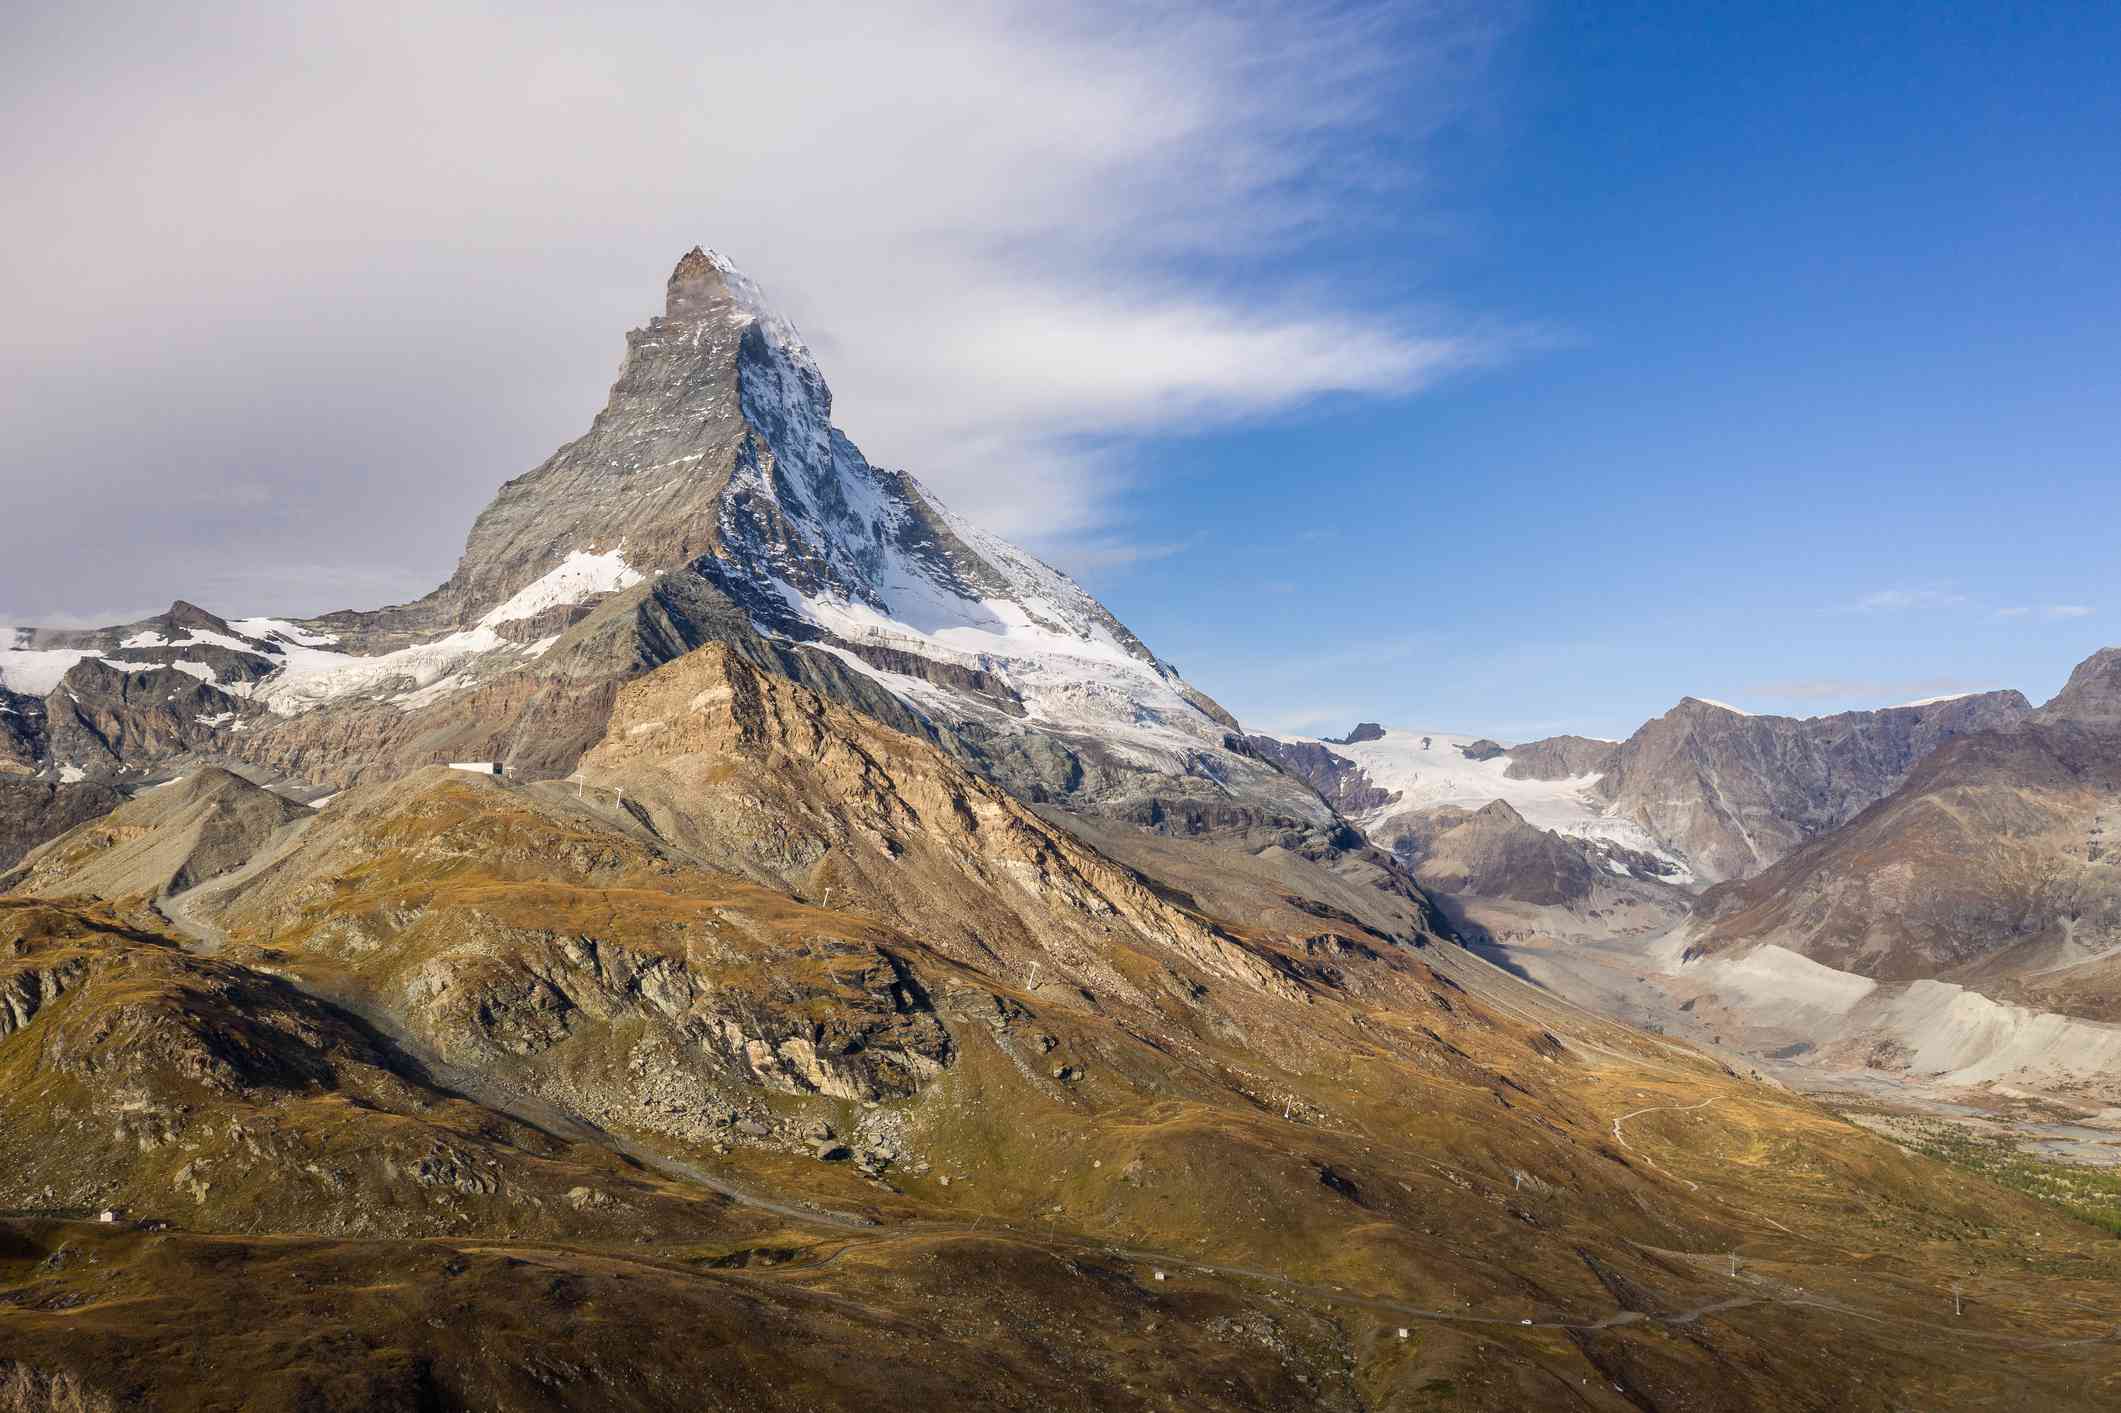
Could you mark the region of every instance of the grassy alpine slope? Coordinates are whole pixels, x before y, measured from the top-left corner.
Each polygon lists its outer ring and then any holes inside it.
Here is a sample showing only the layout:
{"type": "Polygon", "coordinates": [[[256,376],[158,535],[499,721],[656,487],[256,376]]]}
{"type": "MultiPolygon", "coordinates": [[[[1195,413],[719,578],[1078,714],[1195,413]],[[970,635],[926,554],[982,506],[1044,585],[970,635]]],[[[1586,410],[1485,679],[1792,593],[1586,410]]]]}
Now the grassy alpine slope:
{"type": "Polygon", "coordinates": [[[1694,1052],[1571,1009],[1438,937],[1422,896],[1356,858],[1306,858],[1264,830],[1214,841],[1154,837],[1026,809],[929,748],[710,649],[629,685],[579,784],[514,785],[442,771],[360,788],[268,837],[250,863],[162,899],[8,903],[0,963],[0,1100],[7,1118],[0,1232],[0,1386],[22,1406],[315,1407],[1723,1408],[2104,1407],[2120,1397],[2121,1242],[2022,1194],[1884,1139],[1694,1052]],[[79,1221],[110,1202],[169,1230],[79,1221]]]}

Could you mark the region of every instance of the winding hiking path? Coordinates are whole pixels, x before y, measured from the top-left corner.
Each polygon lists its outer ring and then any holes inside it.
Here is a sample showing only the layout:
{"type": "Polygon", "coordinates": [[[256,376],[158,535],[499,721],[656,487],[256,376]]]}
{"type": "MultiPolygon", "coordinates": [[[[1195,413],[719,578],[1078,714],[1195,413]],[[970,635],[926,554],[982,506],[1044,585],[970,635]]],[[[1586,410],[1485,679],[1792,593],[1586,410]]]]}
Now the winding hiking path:
{"type": "Polygon", "coordinates": [[[1714,1102],[1713,1098],[1706,1098],[1694,1105],[1659,1105],[1642,1108],[1616,1117],[1613,1122],[1613,1136],[1622,1148],[1637,1155],[1653,1170],[1684,1184],[1691,1190],[1699,1191],[1699,1184],[1671,1173],[1662,1167],[1648,1154],[1628,1143],[1624,1135],[1622,1126],[1628,1120],[1647,1113],[1664,1111],[1691,1112],[1704,1108],[1714,1102]]]}

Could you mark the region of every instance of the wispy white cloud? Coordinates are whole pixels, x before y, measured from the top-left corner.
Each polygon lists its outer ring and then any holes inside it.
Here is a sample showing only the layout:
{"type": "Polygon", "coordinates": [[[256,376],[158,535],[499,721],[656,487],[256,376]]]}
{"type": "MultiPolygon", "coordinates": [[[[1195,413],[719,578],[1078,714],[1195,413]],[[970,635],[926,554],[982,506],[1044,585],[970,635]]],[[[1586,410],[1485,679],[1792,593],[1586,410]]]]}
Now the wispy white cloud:
{"type": "MultiPolygon", "coordinates": [[[[1324,394],[1394,395],[1509,353],[1521,335],[1319,276],[1309,254],[1419,191],[1424,139],[1483,97],[1486,62],[1511,8],[1435,0],[1404,4],[848,3],[492,7],[464,0],[409,6],[310,0],[269,7],[173,7],[135,1],[32,8],[0,52],[0,122],[40,139],[0,146],[10,217],[0,239],[0,430],[23,477],[104,509],[104,534],[226,543],[323,519],[345,540],[395,533],[420,571],[394,594],[426,589],[495,485],[582,429],[617,361],[619,331],[653,312],[667,267],[696,240],[735,257],[802,326],[838,392],[839,419],[876,461],[911,468],[974,519],[1049,548],[1111,535],[1112,495],[1130,470],[1112,440],[1269,414],[1324,394]],[[150,515],[177,482],[211,523],[150,515]]],[[[284,610],[324,607],[298,579],[271,602],[284,610]]],[[[41,539],[0,534],[0,555],[36,557],[41,539]]],[[[168,578],[176,561],[113,570],[168,578]]]]}
{"type": "Polygon", "coordinates": [[[1899,613],[1914,610],[1956,607],[1967,602],[1966,594],[1935,586],[1921,587],[1896,586],[1864,594],[1845,606],[1858,613],[1871,614],[1899,613]]]}
{"type": "Polygon", "coordinates": [[[1138,542],[1106,537],[1091,537],[1070,541],[1052,556],[1060,567],[1071,574],[1079,576],[1097,571],[1129,567],[1137,564],[1158,561],[1186,552],[1191,546],[1192,541],[1138,542]]]}
{"type": "Polygon", "coordinates": [[[1992,685],[1955,677],[1940,676],[1908,679],[1858,678],[1835,677],[1773,680],[1754,683],[1746,690],[1751,697],[1795,704],[1831,703],[1857,707],[1895,704],[1913,699],[1994,690],[1992,685]]]}
{"type": "Polygon", "coordinates": [[[2090,606],[2081,604],[2051,604],[2034,606],[2023,605],[2011,606],[1996,609],[1988,617],[1993,621],[2012,621],[2034,618],[2051,622],[2074,620],[2092,616],[2093,610],[2090,606]]]}
{"type": "Polygon", "coordinates": [[[1362,709],[1343,704],[1308,703],[1265,714],[1257,719],[1247,719],[1244,724],[1248,731],[1281,737],[1313,737],[1342,734],[1354,725],[1362,709]]]}

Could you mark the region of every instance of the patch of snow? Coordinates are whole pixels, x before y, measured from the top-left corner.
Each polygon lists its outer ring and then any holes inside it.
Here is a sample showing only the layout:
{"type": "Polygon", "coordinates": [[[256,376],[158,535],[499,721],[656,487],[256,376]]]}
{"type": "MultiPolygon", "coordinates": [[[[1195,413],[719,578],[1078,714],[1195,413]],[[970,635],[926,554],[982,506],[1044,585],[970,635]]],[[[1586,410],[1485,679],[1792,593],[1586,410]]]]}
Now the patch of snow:
{"type": "Polygon", "coordinates": [[[1751,717],[1753,713],[1719,700],[1697,696],[1692,699],[1703,704],[1729,712],[1742,717],[1751,717]]]}
{"type": "Polygon", "coordinates": [[[1897,709],[1919,708],[1953,701],[1981,694],[1981,690],[1993,690],[1992,688],[1978,690],[1952,693],[1928,697],[1900,704],[1897,709]]]}
{"type": "Polygon", "coordinates": [[[576,549],[561,564],[484,616],[478,626],[490,628],[536,616],[549,609],[581,602],[587,599],[624,589],[642,582],[643,576],[628,565],[619,549],[598,554],[576,549]]]}
{"type": "Polygon", "coordinates": [[[186,661],[175,661],[166,665],[177,671],[193,677],[209,685],[219,686],[218,677],[212,669],[204,664],[186,661]]]}
{"type": "MultiPolygon", "coordinates": [[[[223,690],[261,702],[278,715],[289,716],[326,704],[352,698],[386,700],[410,711],[472,684],[467,670],[488,653],[519,648],[494,630],[502,625],[636,584],[644,577],[627,565],[619,550],[598,554],[578,550],[570,553],[560,565],[485,615],[475,626],[429,642],[367,657],[322,646],[338,640],[327,635],[304,633],[279,620],[241,619],[242,631],[258,631],[282,643],[281,668],[246,691],[235,683],[223,690]]],[[[527,646],[533,657],[550,647],[555,638],[527,646]]]]}
{"type": "MultiPolygon", "coordinates": [[[[1376,843],[1389,848],[1406,814],[1447,806],[1473,810],[1502,799],[1535,827],[1569,836],[1609,843],[1662,860],[1680,869],[1669,881],[1686,885],[1694,880],[1684,861],[1663,848],[1643,825],[1606,811],[1607,805],[1590,793],[1600,776],[1592,774],[1555,780],[1514,779],[1508,776],[1509,753],[1482,760],[1468,759],[1463,749],[1485,738],[1476,734],[1390,726],[1380,739],[1347,744],[1298,737],[1284,738],[1296,743],[1317,745],[1360,766],[1373,785],[1397,798],[1350,816],[1376,843]]],[[[1627,868],[1609,861],[1607,866],[1616,875],[1628,874],[1627,868]]]]}
{"type": "Polygon", "coordinates": [[[206,629],[195,628],[188,630],[188,636],[163,645],[177,649],[205,646],[217,646],[254,656],[262,656],[257,643],[206,629]]]}
{"type": "Polygon", "coordinates": [[[559,635],[552,635],[530,644],[523,649],[524,655],[535,658],[541,657],[551,649],[559,640],[559,635]]]}
{"type": "MultiPolygon", "coordinates": [[[[65,673],[82,660],[95,655],[92,651],[75,649],[31,649],[18,646],[0,651],[0,686],[20,694],[44,697],[56,690],[65,673]]],[[[25,635],[18,630],[18,641],[25,635]]]]}
{"type": "Polygon", "coordinates": [[[159,632],[148,630],[137,634],[123,641],[120,645],[121,649],[159,648],[168,645],[167,641],[159,632]]]}
{"type": "Polygon", "coordinates": [[[286,646],[282,668],[252,690],[251,696],[279,715],[288,716],[331,702],[362,696],[380,700],[404,698],[445,682],[480,657],[506,644],[491,628],[481,627],[449,635],[437,641],[371,657],[293,644],[286,646]]]}
{"type": "Polygon", "coordinates": [[[78,783],[86,779],[86,771],[78,766],[68,764],[60,767],[59,778],[62,783],[78,783]]]}
{"type": "Polygon", "coordinates": [[[258,641],[276,641],[306,647],[327,647],[339,641],[337,635],[311,632],[286,621],[263,616],[231,621],[231,627],[248,637],[258,641]]]}
{"type": "Polygon", "coordinates": [[[217,728],[227,724],[235,719],[236,713],[231,711],[209,715],[201,714],[196,716],[195,721],[199,724],[212,728],[217,728]]]}

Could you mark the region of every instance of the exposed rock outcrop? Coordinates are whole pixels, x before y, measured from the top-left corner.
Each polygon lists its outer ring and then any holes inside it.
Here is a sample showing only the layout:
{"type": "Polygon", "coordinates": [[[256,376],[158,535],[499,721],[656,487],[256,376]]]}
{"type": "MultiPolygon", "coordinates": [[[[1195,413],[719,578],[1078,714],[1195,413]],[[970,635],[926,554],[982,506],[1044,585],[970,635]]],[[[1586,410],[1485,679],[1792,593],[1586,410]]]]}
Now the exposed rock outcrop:
{"type": "Polygon", "coordinates": [[[1405,819],[1395,847],[1424,885],[1445,893],[1520,901],[1541,906],[1561,906],[1589,898],[1602,872],[1588,855],[1585,844],[1530,825],[1505,801],[1497,800],[1475,811],[1445,806],[1405,819]]]}
{"type": "Polygon", "coordinates": [[[1619,743],[1573,735],[1560,735],[1509,747],[1506,775],[1513,779],[1550,781],[1577,778],[1599,774],[1619,743]]]}
{"type": "Polygon", "coordinates": [[[1399,797],[1373,783],[1359,764],[1314,742],[1287,742],[1265,735],[1248,735],[1247,744],[1288,773],[1306,782],[1340,814],[1351,817],[1386,807],[1399,797]]]}
{"type": "Polygon", "coordinates": [[[104,816],[124,802],[125,797],[109,786],[94,782],[68,783],[0,776],[0,885],[27,852],[83,823],[104,816]]]}

